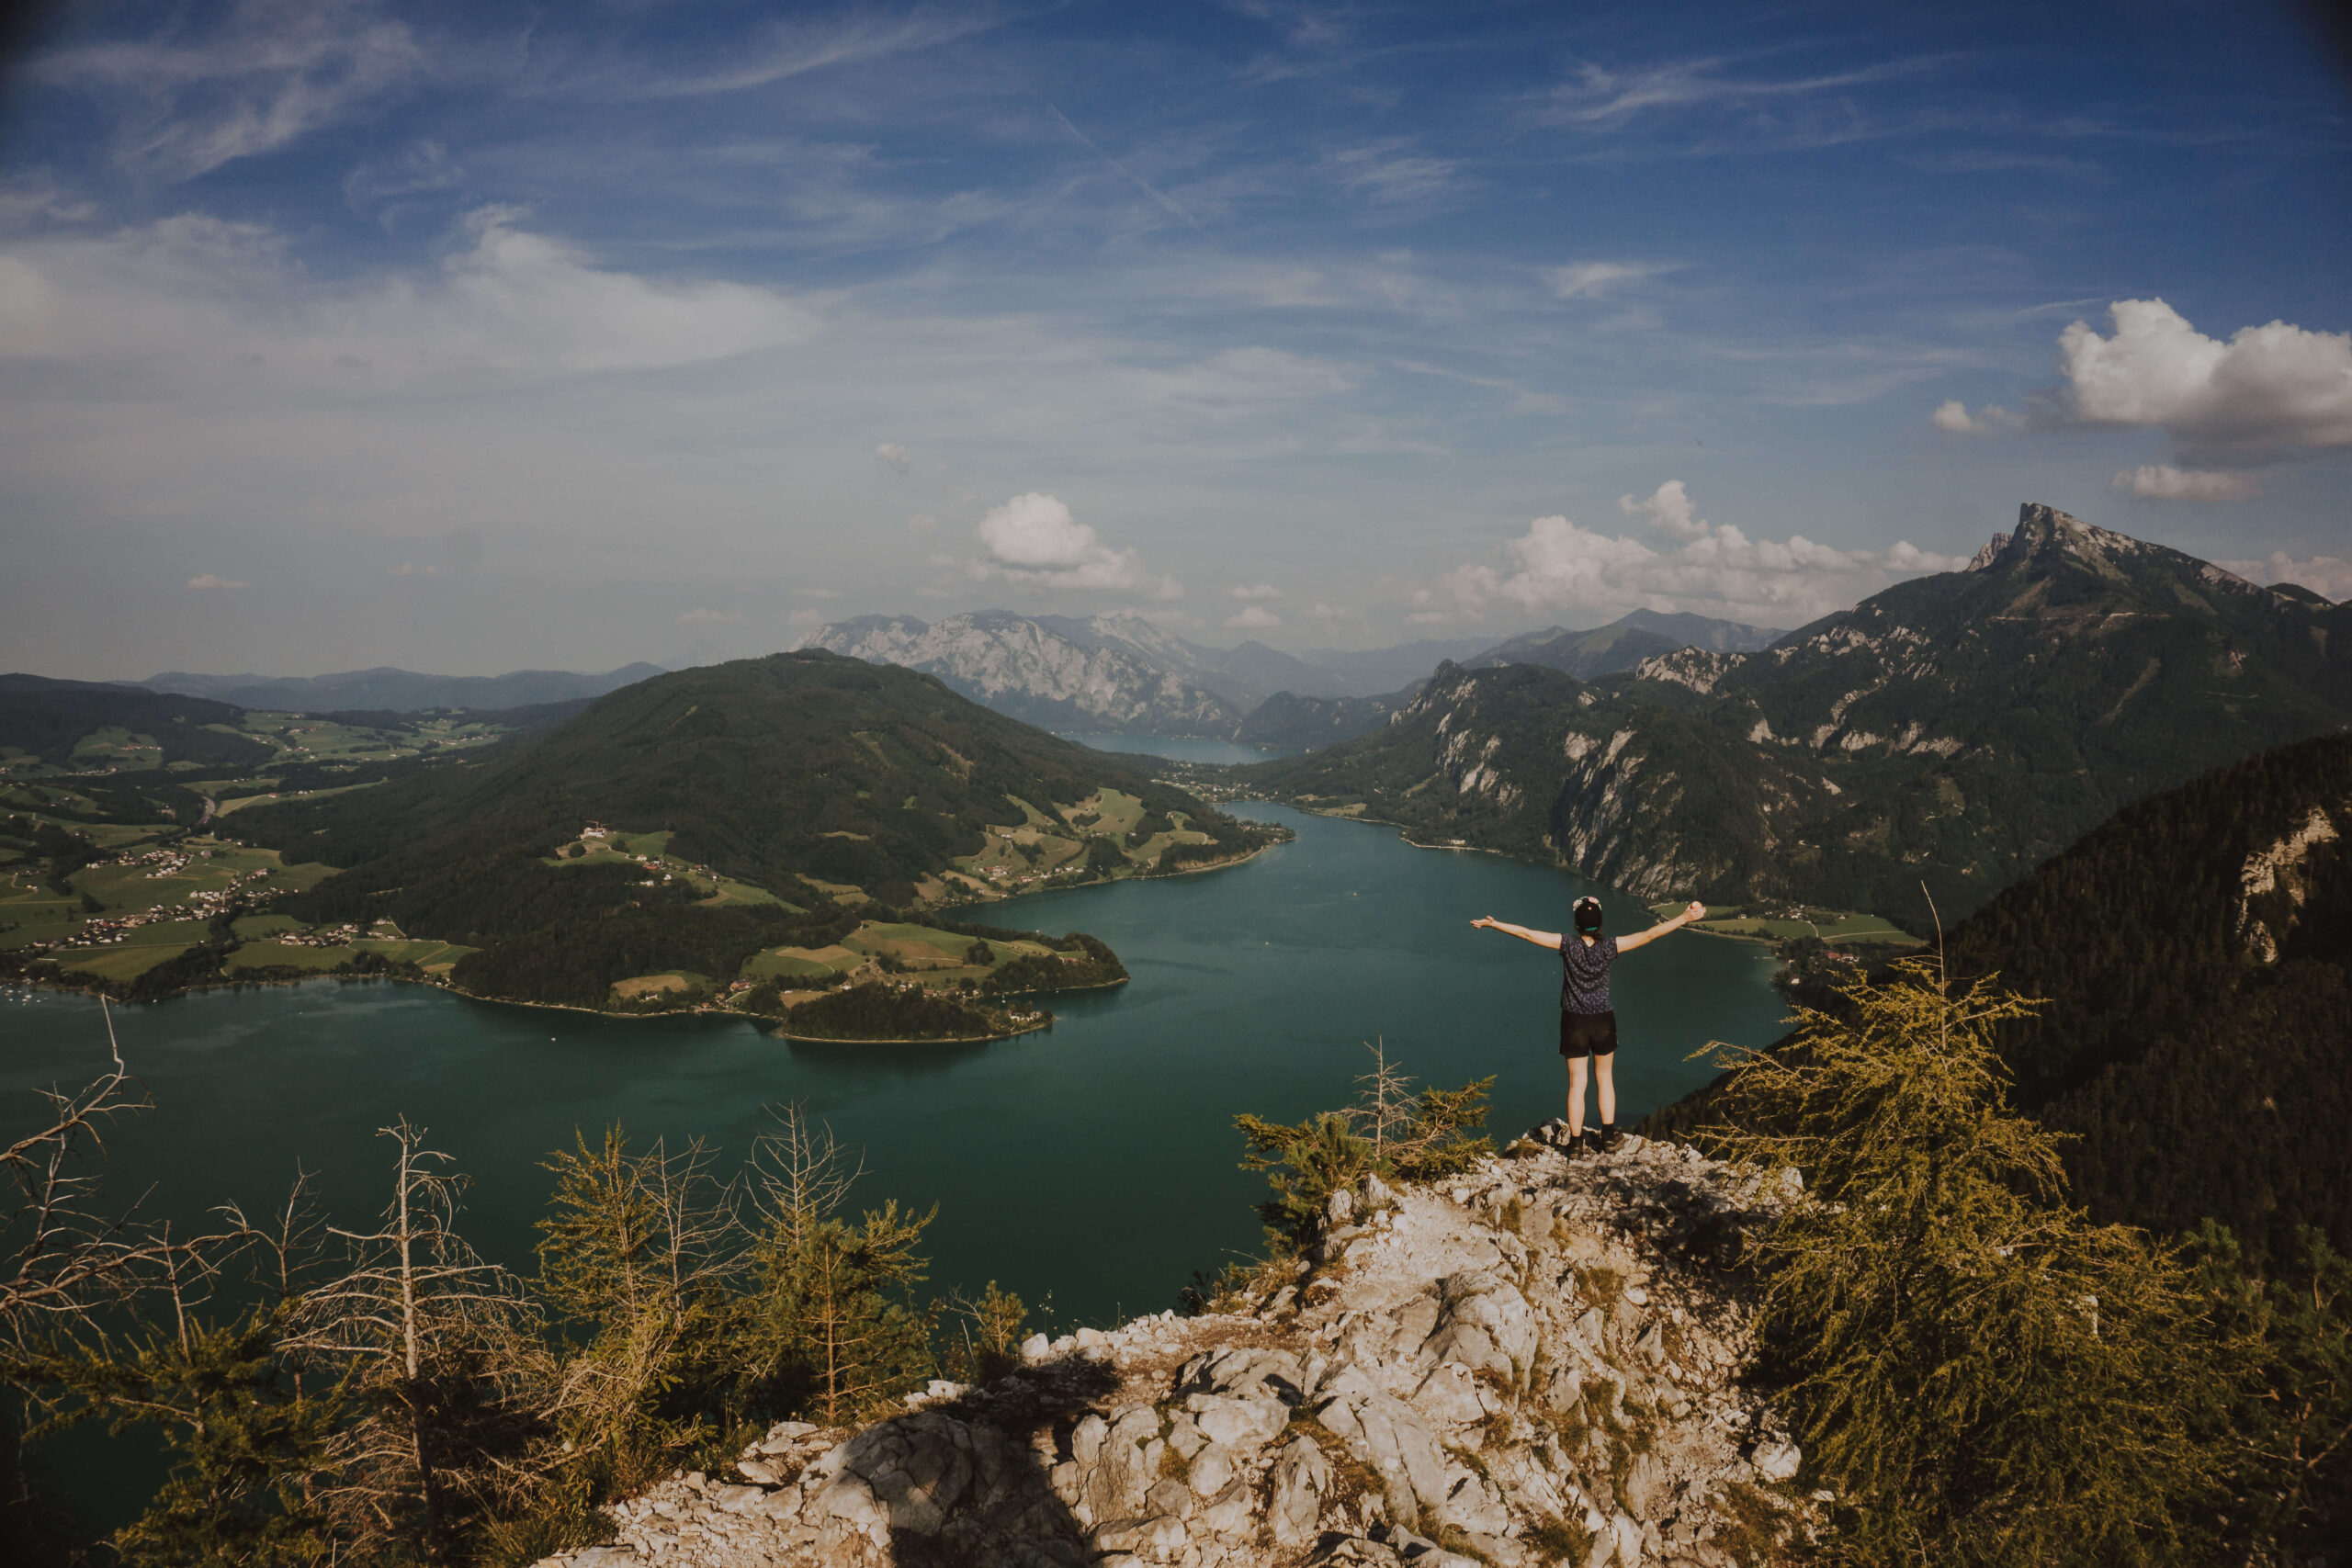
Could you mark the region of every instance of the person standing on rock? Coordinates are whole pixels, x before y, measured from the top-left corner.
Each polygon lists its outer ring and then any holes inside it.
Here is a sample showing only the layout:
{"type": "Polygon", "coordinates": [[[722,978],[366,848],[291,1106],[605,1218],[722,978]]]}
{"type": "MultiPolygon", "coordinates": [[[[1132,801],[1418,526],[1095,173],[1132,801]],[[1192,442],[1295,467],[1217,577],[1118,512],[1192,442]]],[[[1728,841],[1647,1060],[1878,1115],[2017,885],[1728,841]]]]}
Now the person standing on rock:
{"type": "Polygon", "coordinates": [[[1573,1152],[1583,1143],[1588,1074],[1598,1077],[1600,1122],[1592,1142],[1600,1147],[1616,1140],[1613,1059],[1619,1043],[1608,976],[1616,958],[1705,916],[1705,906],[1693,900],[1678,915],[1645,931],[1622,938],[1603,937],[1604,914],[1599,898],[1586,895],[1572,907],[1573,935],[1537,931],[1484,917],[1472,921],[1474,928],[1495,930],[1561,953],[1562,968],[1560,1053],[1566,1061],[1569,1076],[1566,1116],[1573,1152]]]}

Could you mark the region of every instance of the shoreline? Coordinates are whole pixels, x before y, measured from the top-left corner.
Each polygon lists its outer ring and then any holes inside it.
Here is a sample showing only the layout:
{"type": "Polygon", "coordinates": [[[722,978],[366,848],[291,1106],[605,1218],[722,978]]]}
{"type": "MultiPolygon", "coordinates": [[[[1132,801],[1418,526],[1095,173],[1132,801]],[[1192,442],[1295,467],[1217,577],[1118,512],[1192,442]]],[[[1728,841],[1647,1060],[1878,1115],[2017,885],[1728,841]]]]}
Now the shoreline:
{"type": "MultiPolygon", "coordinates": [[[[1320,809],[1293,802],[1271,802],[1335,821],[1355,822],[1389,827],[1396,830],[1398,840],[1409,847],[1445,852],[1482,852],[1514,861],[1519,863],[1563,871],[1582,876],[1555,855],[1550,863],[1520,856],[1507,851],[1487,846],[1465,843],[1430,844],[1413,840],[1405,826],[1387,819],[1320,809]]],[[[1775,949],[1781,940],[1770,936],[1710,930],[1700,924],[1682,928],[1694,933],[1751,943],[1770,949],[1775,949]]],[[[1611,892],[1626,891],[1611,887],[1611,892]]],[[[1645,908],[1649,900],[1642,898],[1645,908]]]]}
{"type": "MultiPolygon", "coordinates": [[[[652,1019],[713,1013],[750,1021],[768,1017],[710,1005],[656,1012],[618,1011],[571,1004],[490,996],[467,990],[443,977],[385,973],[360,975],[322,971],[262,977],[235,977],[183,985],[151,998],[117,998],[96,983],[75,983],[63,977],[73,971],[60,971],[51,976],[19,975],[12,980],[31,988],[85,995],[125,1006],[159,1002],[184,996],[245,986],[297,986],[313,980],[390,980],[430,987],[480,1003],[577,1013],[609,1019],[652,1019]]],[[[990,891],[967,902],[921,907],[912,913],[948,915],[957,910],[982,908],[1042,892],[1067,892],[1128,882],[1167,879],[1218,871],[1244,864],[1295,837],[1286,834],[1232,858],[1164,872],[1157,871],[1012,893],[990,891]]],[[[1039,996],[1113,988],[1128,982],[1125,977],[1083,986],[1000,993],[1003,996],[1039,996]]],[[[958,1043],[1016,1037],[1022,1032],[960,1038],[958,1043]]],[[[898,1040],[867,1042],[832,1041],[837,1043],[922,1043],[898,1040]]],[[[824,1037],[793,1037],[815,1043],[824,1037]]]]}
{"type": "MultiPolygon", "coordinates": [[[[1043,1022],[998,1033],[946,1039],[866,1039],[789,1034],[775,1027],[786,1021],[781,1017],[710,1005],[657,1011],[623,1011],[477,994],[440,979],[388,973],[351,974],[328,971],[263,978],[240,978],[187,986],[147,998],[119,998],[94,986],[74,985],[40,977],[17,976],[0,982],[34,990],[82,996],[120,1007],[153,1005],[189,996],[247,987],[292,987],[322,981],[343,984],[380,982],[424,987],[479,1004],[571,1013],[619,1021],[650,1021],[686,1017],[718,1017],[762,1026],[768,1036],[802,1043],[854,1045],[872,1044],[983,1043],[1049,1030],[1057,1017],[1048,1010],[1043,1022]]],[[[1038,997],[1113,989],[1129,983],[1131,976],[1118,979],[1052,989],[998,993],[1005,997],[1038,997]]]]}

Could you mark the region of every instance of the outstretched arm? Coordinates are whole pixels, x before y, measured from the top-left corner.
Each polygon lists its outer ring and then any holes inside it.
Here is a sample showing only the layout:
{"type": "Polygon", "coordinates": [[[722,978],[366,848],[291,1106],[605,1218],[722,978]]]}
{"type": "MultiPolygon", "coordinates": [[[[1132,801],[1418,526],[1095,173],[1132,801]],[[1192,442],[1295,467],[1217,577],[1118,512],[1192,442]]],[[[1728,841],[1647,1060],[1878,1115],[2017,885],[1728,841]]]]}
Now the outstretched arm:
{"type": "Polygon", "coordinates": [[[1671,932],[1694,920],[1703,918],[1706,912],[1704,905],[1693,900],[1678,915],[1646,931],[1618,939],[1618,950],[1621,954],[1671,932]]]}
{"type": "Polygon", "coordinates": [[[1474,928],[1494,930],[1542,947],[1555,950],[1559,948],[1562,939],[1560,933],[1542,931],[1497,920],[1490,917],[1482,917],[1471,922],[1474,928]]]}

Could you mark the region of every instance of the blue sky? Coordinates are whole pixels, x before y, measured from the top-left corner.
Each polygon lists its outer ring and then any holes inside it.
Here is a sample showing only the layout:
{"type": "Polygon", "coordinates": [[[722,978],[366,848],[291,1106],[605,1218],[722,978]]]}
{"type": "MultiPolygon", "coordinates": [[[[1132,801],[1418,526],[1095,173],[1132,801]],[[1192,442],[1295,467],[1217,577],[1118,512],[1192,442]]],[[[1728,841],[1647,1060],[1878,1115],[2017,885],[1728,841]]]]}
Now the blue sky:
{"type": "Polygon", "coordinates": [[[865,612],[1139,610],[1201,641],[1343,647],[1600,622],[1639,604],[1788,626],[1971,552],[2026,500],[2345,598],[2352,574],[2352,100],[2293,13],[2256,5],[1888,6],[447,6],[280,2],[74,6],[7,82],[0,149],[0,667],[129,678],[168,667],[295,673],[383,663],[452,671],[730,656],[788,647],[816,621],[865,612]]]}

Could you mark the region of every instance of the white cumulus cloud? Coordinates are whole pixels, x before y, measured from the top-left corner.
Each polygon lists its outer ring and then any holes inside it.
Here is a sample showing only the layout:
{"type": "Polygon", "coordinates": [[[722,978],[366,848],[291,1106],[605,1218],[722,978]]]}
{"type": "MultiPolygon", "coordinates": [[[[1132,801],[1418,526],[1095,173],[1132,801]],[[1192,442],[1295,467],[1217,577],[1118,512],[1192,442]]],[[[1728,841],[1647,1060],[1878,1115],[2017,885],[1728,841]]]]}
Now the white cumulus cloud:
{"type": "Polygon", "coordinates": [[[247,588],[252,585],[245,581],[232,579],[210,573],[206,573],[189,578],[187,583],[187,588],[199,591],[236,590],[247,588]]]}
{"type": "Polygon", "coordinates": [[[2312,332],[2279,321],[2239,329],[2225,342],[2202,334],[2163,299],[2118,300],[2109,307],[2112,333],[2104,337],[2080,320],[2067,326],[2059,340],[2066,412],[2078,422],[2112,427],[2161,427],[2188,457],[2225,455],[2243,460],[2277,459],[2322,449],[2352,446],[2352,333],[2312,332]]]}
{"type": "Polygon", "coordinates": [[[2299,562],[2283,551],[2275,551],[2264,560],[2228,560],[2216,563],[2250,581],[2268,584],[2293,584],[2307,588],[2338,603],[2352,598],[2352,560],[2320,555],[2299,562]]]}
{"type": "Polygon", "coordinates": [[[1625,515],[1644,517],[1650,525],[1675,539],[1686,541],[1706,536],[1712,525],[1696,518],[1682,480],[1669,480],[1660,485],[1651,497],[1641,501],[1629,494],[1619,497],[1618,506],[1625,515]]]}
{"type": "Polygon", "coordinates": [[[1067,504],[1052,495],[1034,491],[1020,494],[987,511],[974,532],[987,557],[970,564],[974,578],[984,581],[994,578],[1056,588],[1152,592],[1156,597],[1173,598],[1181,592],[1171,578],[1155,581],[1143,570],[1138,550],[1118,550],[1102,542],[1092,525],[1076,520],[1067,504]]]}
{"type": "Polygon", "coordinates": [[[907,448],[900,443],[886,442],[875,446],[873,456],[877,463],[903,475],[911,471],[912,462],[907,448]]]}
{"type": "Polygon", "coordinates": [[[1250,604],[1224,620],[1221,625],[1229,628],[1266,629],[1280,626],[1283,623],[1281,617],[1261,604],[1250,604]]]}
{"type": "Polygon", "coordinates": [[[1698,518],[1680,481],[1667,481],[1649,499],[1621,498],[1620,510],[1644,518],[1676,542],[1664,551],[1631,536],[1607,535],[1558,515],[1534,519],[1524,535],[1503,544],[1501,564],[1470,562],[1444,575],[1433,589],[1416,592],[1410,621],[1425,625],[1459,612],[1475,615],[1499,602],[1531,612],[1623,610],[1633,605],[1689,610],[1768,625],[1794,626],[1873,592],[1897,578],[1960,569],[1964,562],[1901,542],[1884,551],[1844,550],[1795,535],[1785,540],[1752,540],[1736,525],[1714,525],[1698,518]]]}
{"type": "Polygon", "coordinates": [[[1938,430],[1953,434],[1986,434],[1997,430],[2018,430],[2025,424],[2022,416],[2002,406],[1990,404],[1982,405],[1973,415],[1962,400],[1946,400],[1938,406],[1931,417],[1931,422],[1938,430]]]}
{"type": "Polygon", "coordinates": [[[1282,595],[1281,591],[1269,583],[1262,582],[1251,585],[1241,585],[1231,588],[1229,592],[1232,597],[1246,601],[1279,599],[1282,595]]]}
{"type": "Polygon", "coordinates": [[[2169,465],[2144,465],[2117,473],[2109,482],[2112,490],[2143,499],[2199,502],[2225,502],[2257,496],[2262,491],[2250,476],[2233,471],[2185,469],[2169,465]]]}

